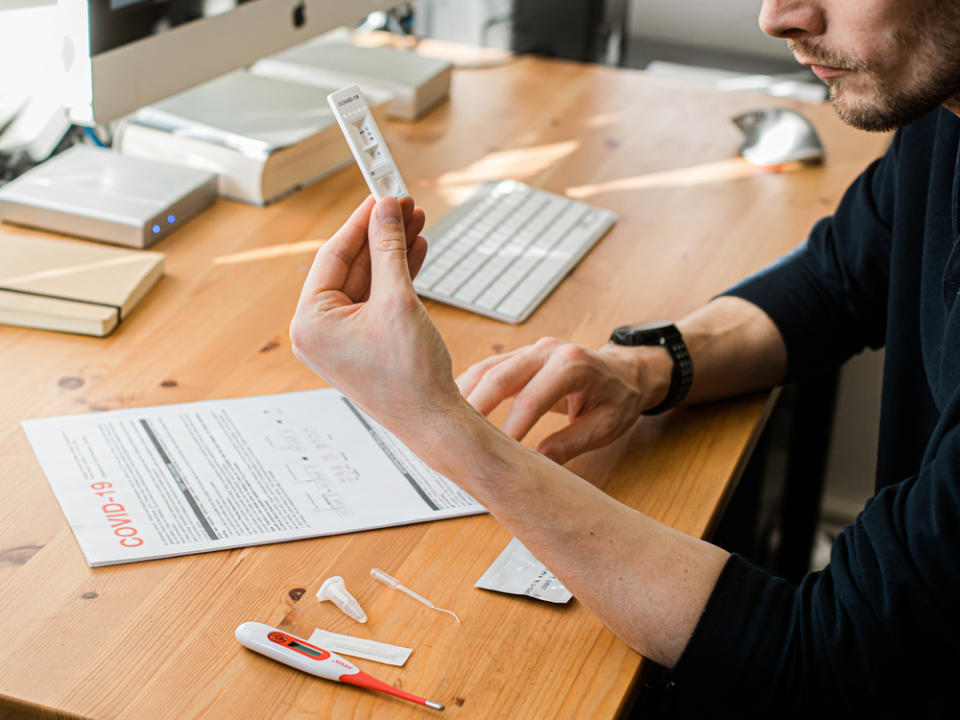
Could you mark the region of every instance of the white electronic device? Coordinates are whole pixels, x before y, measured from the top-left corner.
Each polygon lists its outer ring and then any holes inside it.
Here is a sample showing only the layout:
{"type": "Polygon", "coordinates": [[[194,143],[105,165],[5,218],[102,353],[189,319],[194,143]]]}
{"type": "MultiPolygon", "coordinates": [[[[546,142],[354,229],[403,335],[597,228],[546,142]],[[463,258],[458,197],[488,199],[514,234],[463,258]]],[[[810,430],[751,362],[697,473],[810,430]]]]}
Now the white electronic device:
{"type": "Polygon", "coordinates": [[[217,175],[209,171],[128,156],[87,145],[76,145],[44,162],[0,188],[0,218],[5,222],[137,248],[148,247],[177,229],[213,202],[217,196],[217,175]]]}
{"type": "Polygon", "coordinates": [[[485,182],[465,201],[451,210],[424,234],[430,249],[414,284],[419,295],[513,324],[525,321],[617,220],[615,212],[509,180],[485,182]]]}
{"type": "Polygon", "coordinates": [[[400,200],[409,195],[406,187],[366,101],[357,85],[351,85],[328,95],[327,99],[332,110],[372,194],[378,201],[387,196],[392,196],[400,200]]]}
{"type": "Polygon", "coordinates": [[[442,704],[422,698],[389,685],[371,676],[340,656],[310,643],[303,639],[281,631],[263,623],[248,621],[236,627],[235,638],[245,647],[291,667],[321,678],[382,692],[437,710],[444,710],[442,704]]]}
{"type": "Polygon", "coordinates": [[[183,0],[146,1],[140,0],[58,0],[56,20],[63,30],[59,59],[65,72],[64,101],[75,123],[90,125],[111,122],[143,106],[307,40],[320,33],[360,21],[371,12],[389,10],[397,0],[183,0]]]}

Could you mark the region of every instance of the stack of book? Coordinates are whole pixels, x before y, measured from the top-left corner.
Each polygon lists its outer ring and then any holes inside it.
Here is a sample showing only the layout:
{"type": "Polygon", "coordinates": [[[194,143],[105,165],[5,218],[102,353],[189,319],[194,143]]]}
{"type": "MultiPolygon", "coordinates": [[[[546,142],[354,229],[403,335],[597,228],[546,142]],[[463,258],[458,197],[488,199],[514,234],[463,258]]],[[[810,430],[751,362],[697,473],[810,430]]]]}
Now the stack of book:
{"type": "MultiPolygon", "coordinates": [[[[219,195],[259,205],[265,205],[352,162],[350,151],[327,104],[326,96],[340,87],[304,84],[256,75],[240,69],[137,111],[118,132],[114,145],[125,154],[174,162],[216,172],[219,177],[219,195]]],[[[375,92],[367,98],[375,115],[382,115],[388,95],[375,92]]]]}
{"type": "Polygon", "coordinates": [[[386,47],[359,47],[350,42],[349,35],[333,32],[314,40],[261,60],[252,66],[251,71],[258,75],[324,87],[332,85],[336,87],[358,84],[366,97],[381,91],[388,93],[387,118],[403,120],[416,120],[449,96],[453,65],[450,61],[386,47]]]}

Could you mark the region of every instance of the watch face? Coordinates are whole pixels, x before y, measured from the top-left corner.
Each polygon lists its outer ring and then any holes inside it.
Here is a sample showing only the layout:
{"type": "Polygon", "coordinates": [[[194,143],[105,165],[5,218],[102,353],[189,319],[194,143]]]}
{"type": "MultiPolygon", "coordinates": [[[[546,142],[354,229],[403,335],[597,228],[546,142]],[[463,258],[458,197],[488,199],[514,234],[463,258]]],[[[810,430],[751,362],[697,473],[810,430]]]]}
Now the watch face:
{"type": "Polygon", "coordinates": [[[650,322],[644,322],[636,323],[618,328],[616,330],[620,332],[641,333],[651,331],[663,330],[671,327],[674,323],[667,321],[654,321],[650,322]]]}
{"type": "Polygon", "coordinates": [[[675,337],[680,338],[679,333],[673,323],[658,321],[654,322],[645,322],[619,327],[613,332],[610,339],[613,343],[627,346],[662,345],[675,337]]]}

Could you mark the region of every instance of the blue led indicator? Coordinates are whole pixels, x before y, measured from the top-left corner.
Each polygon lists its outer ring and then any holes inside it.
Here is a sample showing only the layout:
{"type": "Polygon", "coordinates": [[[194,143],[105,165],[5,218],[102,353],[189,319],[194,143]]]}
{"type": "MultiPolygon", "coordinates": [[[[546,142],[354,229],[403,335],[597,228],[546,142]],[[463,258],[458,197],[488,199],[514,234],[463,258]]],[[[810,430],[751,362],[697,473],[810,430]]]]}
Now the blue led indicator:
{"type": "Polygon", "coordinates": [[[161,228],[159,224],[155,224],[152,226],[152,230],[154,234],[159,234],[161,230],[161,228]]]}
{"type": "Polygon", "coordinates": [[[174,224],[176,221],[176,216],[172,214],[171,214],[167,216],[167,222],[170,224],[174,224]]]}

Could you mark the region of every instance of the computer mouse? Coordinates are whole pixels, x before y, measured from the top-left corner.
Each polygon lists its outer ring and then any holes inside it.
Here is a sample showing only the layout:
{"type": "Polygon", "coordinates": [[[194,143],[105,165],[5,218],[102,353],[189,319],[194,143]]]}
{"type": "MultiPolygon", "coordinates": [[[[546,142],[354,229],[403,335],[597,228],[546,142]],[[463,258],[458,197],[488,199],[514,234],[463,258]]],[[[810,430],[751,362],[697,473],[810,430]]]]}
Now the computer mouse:
{"type": "Polygon", "coordinates": [[[819,163],[824,159],[825,151],[814,127],[805,117],[798,112],[780,107],[767,107],[746,112],[733,117],[732,122],[744,133],[745,139],[739,153],[749,162],[764,167],[779,165],[790,162],[819,163]]]}

